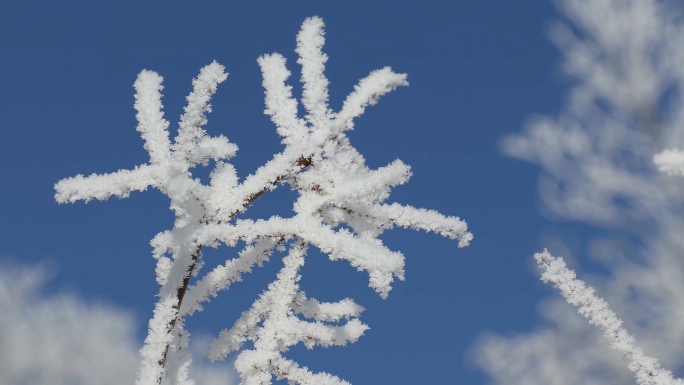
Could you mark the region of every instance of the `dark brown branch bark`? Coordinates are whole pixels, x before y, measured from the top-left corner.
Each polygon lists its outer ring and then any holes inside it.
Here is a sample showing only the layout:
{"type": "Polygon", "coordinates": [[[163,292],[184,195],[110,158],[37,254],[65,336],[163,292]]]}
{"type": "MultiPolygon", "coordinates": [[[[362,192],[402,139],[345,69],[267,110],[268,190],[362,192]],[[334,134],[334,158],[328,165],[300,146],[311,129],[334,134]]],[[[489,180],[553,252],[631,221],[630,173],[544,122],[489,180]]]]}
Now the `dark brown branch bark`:
{"type": "MultiPolygon", "coordinates": [[[[176,311],[176,316],[170,322],[168,326],[168,333],[172,332],[174,328],[180,313],[180,310],[184,296],[187,290],[191,276],[201,251],[201,245],[198,245],[196,251],[192,256],[192,262],[185,276],[184,277],[182,286],[178,288],[177,293],[177,304],[173,307],[176,311]]],[[[164,353],[162,359],[158,362],[162,369],[165,365],[168,352],[170,345],[166,345],[164,353]]],[[[162,376],[160,376],[157,383],[161,384],[162,376]]]]}

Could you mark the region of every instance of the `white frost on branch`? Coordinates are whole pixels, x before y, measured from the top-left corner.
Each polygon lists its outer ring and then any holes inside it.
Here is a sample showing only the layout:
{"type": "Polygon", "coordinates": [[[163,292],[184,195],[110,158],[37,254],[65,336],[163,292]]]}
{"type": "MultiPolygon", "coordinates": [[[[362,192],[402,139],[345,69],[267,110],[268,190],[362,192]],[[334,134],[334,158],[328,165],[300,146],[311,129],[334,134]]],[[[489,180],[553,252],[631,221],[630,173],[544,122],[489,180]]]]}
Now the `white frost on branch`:
{"type": "Polygon", "coordinates": [[[304,243],[292,245],[290,253],[283,261],[284,265],[277,278],[252,306],[249,310],[245,312],[230,330],[224,330],[211,346],[209,356],[212,360],[225,358],[230,352],[239,350],[248,339],[253,343],[254,349],[242,350],[236,361],[236,367],[245,384],[270,383],[271,374],[279,378],[287,378],[301,384],[347,384],[335,376],[317,375],[299,367],[292,361],[284,358],[280,353],[301,342],[309,349],[317,345],[326,347],[334,345],[344,346],[348,342],[354,342],[369,328],[353,317],[358,317],[363,309],[347,298],[335,304],[306,299],[305,293],[299,290],[298,282],[300,278],[298,272],[303,265],[306,248],[304,243]],[[342,326],[325,325],[322,321],[337,322],[343,317],[349,320],[342,326]],[[298,312],[309,318],[313,318],[315,322],[304,321],[297,317],[298,312]]]}
{"type": "Polygon", "coordinates": [[[674,379],[671,372],[661,367],[657,359],[646,355],[643,350],[635,345],[635,340],[622,326],[622,322],[603,299],[594,295],[595,290],[590,287],[586,287],[584,282],[577,279],[574,270],[568,269],[562,257],[554,257],[546,249],[544,252],[535,254],[535,259],[543,272],[540,279],[546,283],[550,282],[560,291],[562,296],[572,305],[578,307],[578,312],[588,319],[589,323],[601,329],[611,348],[617,351],[622,359],[627,363],[630,370],[634,372],[638,385],[679,385],[684,384],[684,379],[674,379]]]}
{"type": "Polygon", "coordinates": [[[326,373],[315,374],[281,355],[295,344],[330,346],[354,342],[369,328],[358,320],[363,308],[347,298],[335,303],[321,303],[298,288],[299,270],[304,262],[308,244],[318,248],[333,260],[342,259],[369,275],[369,285],[385,299],[395,278],[404,280],[404,255],[385,246],[378,236],[394,226],[429,231],[457,240],[459,247],[467,246],[472,238],[465,221],[433,211],[387,202],[392,187],[408,182],[411,168],[398,160],[374,171],[365,166],[365,159],[351,145],[344,131],[354,128],[354,120],[383,95],[407,83],[405,74],[396,74],[388,66],[362,79],[336,114],[328,105],[328,80],[324,74],[325,65],[323,21],[315,16],[304,21],[297,39],[298,62],[302,67],[304,117],[298,117],[298,104],[286,82],[290,75],[284,57],[276,53],[260,57],[266,108],[286,148],[241,182],[229,160],[238,149],[223,136],[211,137],[204,130],[212,96],[227,77],[223,67],[215,62],[203,68],[194,83],[173,144],[169,138],[169,123],[163,118],[161,98],[162,77],[151,71],[142,71],[135,82],[138,128],[151,160],[146,164],[108,174],[70,177],[56,183],[56,200],[61,203],[128,196],[130,192],[156,188],[169,197],[176,218],[173,229],[160,233],[151,241],[160,291],[143,349],[137,385],[153,385],[168,377],[172,384],[193,385],[188,375],[191,358],[187,348],[190,334],[184,327],[185,317],[202,310],[202,305],[269,259],[275,251],[290,249],[279,276],[230,329],[222,332],[209,351],[212,359],[223,359],[229,352],[244,349],[244,342],[251,341],[253,349],[243,350],[235,363],[244,384],[270,384],[273,377],[299,384],[347,384],[344,380],[326,373]],[[256,220],[234,219],[264,193],[286,184],[299,193],[290,218],[274,217],[256,220]],[[247,245],[237,256],[200,277],[202,247],[235,246],[241,240],[247,245]],[[208,164],[211,159],[215,163],[208,186],[192,176],[191,168],[208,164]]]}

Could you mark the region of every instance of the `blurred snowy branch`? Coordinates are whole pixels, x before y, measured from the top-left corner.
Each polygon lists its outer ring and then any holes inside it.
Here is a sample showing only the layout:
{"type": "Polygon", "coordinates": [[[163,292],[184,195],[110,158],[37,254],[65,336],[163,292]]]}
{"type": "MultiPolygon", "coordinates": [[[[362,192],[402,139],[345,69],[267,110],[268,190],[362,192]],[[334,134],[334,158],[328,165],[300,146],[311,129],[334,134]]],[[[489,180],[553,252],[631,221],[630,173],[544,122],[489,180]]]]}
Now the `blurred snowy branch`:
{"type": "Polygon", "coordinates": [[[137,385],[153,385],[168,377],[173,384],[193,384],[188,375],[191,358],[187,350],[189,334],[184,328],[185,317],[201,309],[201,305],[270,257],[274,250],[290,249],[278,277],[230,329],[223,331],[210,347],[211,359],[224,359],[229,352],[243,349],[235,362],[243,384],[270,384],[273,376],[299,384],[343,384],[347,382],[326,373],[314,374],[281,355],[300,341],[307,347],[338,345],[356,341],[369,327],[357,320],[363,308],[347,298],[335,303],[321,303],[305,295],[298,285],[300,271],[309,244],[328,254],[331,260],[343,259],[369,275],[369,286],[385,299],[395,278],[404,279],[404,255],[387,248],[377,236],[396,226],[431,231],[458,241],[460,247],[467,246],[472,238],[464,221],[432,211],[387,202],[391,188],[409,181],[410,168],[399,160],[376,170],[369,170],[363,157],[351,146],[345,132],[354,128],[354,120],[383,95],[407,83],[405,74],[394,73],[389,67],[374,71],[362,79],[345,101],[339,114],[331,111],[328,105],[328,81],[323,72],[328,57],[322,52],[324,37],[322,20],[317,17],[306,19],[297,38],[298,63],[302,65],[303,105],[307,116],[297,117],[297,101],[293,98],[284,56],[275,53],[258,58],[264,79],[266,114],[270,116],[286,148],[241,182],[229,160],[238,150],[225,136],[209,137],[204,129],[212,95],[228,76],[216,61],[203,68],[193,85],[173,143],[169,140],[168,122],[163,118],[161,98],[162,77],[151,71],[142,71],[135,83],[138,127],[151,160],[146,164],[108,174],[72,177],[56,183],[56,199],[60,203],[129,196],[130,192],[156,188],[169,197],[176,220],[172,230],[160,233],[152,240],[157,266],[157,281],[161,286],[145,343],[141,351],[142,360],[137,385]],[[282,184],[286,184],[299,193],[291,218],[274,217],[253,221],[233,218],[263,194],[282,184]],[[248,245],[237,256],[189,284],[202,266],[201,247],[234,246],[241,240],[248,245]],[[190,171],[198,165],[208,165],[210,161],[216,162],[209,185],[202,184],[190,171]],[[253,343],[253,349],[243,348],[246,341],[253,343]]]}
{"type": "MultiPolygon", "coordinates": [[[[609,277],[595,276],[589,278],[610,304],[645,351],[651,352],[676,373],[684,368],[684,263],[684,182],[661,172],[681,174],[682,156],[678,149],[684,148],[684,48],[684,25],[681,6],[670,0],[557,0],[557,5],[570,23],[556,22],[550,30],[550,37],[560,49],[564,59],[562,68],[573,80],[566,105],[558,117],[539,117],[532,119],[522,133],[504,138],[502,148],[508,155],[539,165],[543,171],[539,185],[544,212],[557,219],[575,221],[593,228],[596,237],[589,242],[588,253],[610,271],[609,277]]],[[[490,335],[481,338],[473,353],[476,362],[490,374],[496,384],[547,384],[560,385],[581,383],[590,385],[628,383],[632,374],[608,350],[592,328],[572,313],[572,309],[558,299],[548,299],[541,308],[545,323],[530,333],[507,337],[490,335]]],[[[637,375],[639,383],[651,381],[637,375]]]]}
{"type": "Polygon", "coordinates": [[[684,153],[677,149],[669,149],[662,152],[654,156],[654,162],[659,169],[664,172],[671,175],[684,175],[684,153]]]}

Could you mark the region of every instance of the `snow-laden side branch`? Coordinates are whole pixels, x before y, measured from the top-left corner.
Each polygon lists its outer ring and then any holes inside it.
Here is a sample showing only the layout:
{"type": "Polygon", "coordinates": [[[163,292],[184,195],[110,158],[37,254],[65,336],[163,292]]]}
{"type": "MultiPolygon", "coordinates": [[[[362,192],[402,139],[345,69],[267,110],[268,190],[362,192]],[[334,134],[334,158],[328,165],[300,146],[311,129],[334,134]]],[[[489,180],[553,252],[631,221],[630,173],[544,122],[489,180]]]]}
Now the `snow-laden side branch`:
{"type": "Polygon", "coordinates": [[[60,180],[55,186],[56,191],[55,198],[59,203],[73,203],[79,200],[85,201],[86,203],[93,199],[106,200],[111,196],[115,196],[119,198],[127,198],[132,191],[145,191],[149,186],[158,187],[155,176],[158,172],[158,168],[150,165],[143,165],[134,168],[133,170],[122,170],[104,175],[92,174],[86,177],[80,174],[73,177],[60,180]]]}
{"type": "Polygon", "coordinates": [[[623,360],[627,363],[630,370],[634,372],[638,385],[684,385],[684,379],[675,379],[671,372],[661,367],[657,359],[646,355],[640,347],[636,346],[634,338],[622,327],[622,322],[603,299],[594,295],[594,288],[586,287],[584,282],[577,279],[574,270],[568,269],[562,257],[554,257],[545,249],[542,253],[536,253],[534,257],[543,272],[541,276],[542,281],[546,283],[551,282],[561,293],[567,302],[578,308],[578,312],[588,319],[589,323],[600,328],[610,347],[618,352],[623,360]]]}
{"type": "Polygon", "coordinates": [[[301,343],[306,347],[340,345],[355,341],[369,328],[358,319],[364,309],[349,298],[336,302],[320,302],[299,290],[299,269],[303,265],[308,244],[317,248],[334,260],[343,260],[368,273],[370,287],[386,299],[394,279],[404,280],[404,255],[385,246],[378,236],[384,231],[397,226],[434,232],[458,240],[459,247],[466,246],[472,238],[464,221],[432,211],[387,202],[392,188],[410,180],[410,167],[398,160],[372,171],[344,134],[368,105],[375,105],[380,97],[400,85],[407,85],[405,74],[396,74],[386,67],[361,80],[337,115],[328,106],[328,79],[324,76],[325,63],[323,21],[315,16],[305,21],[297,38],[298,63],[302,65],[304,118],[298,117],[298,104],[286,82],[290,76],[284,57],[276,53],[259,57],[265,93],[265,114],[270,115],[285,148],[241,182],[233,165],[227,162],[238,149],[223,136],[210,137],[205,130],[211,98],[228,75],[216,61],[203,68],[194,82],[173,143],[169,140],[169,124],[163,117],[161,98],[162,77],[151,71],[142,71],[135,84],[138,128],[150,157],[149,163],[108,174],[63,179],[54,186],[59,203],[123,197],[153,186],[169,197],[175,217],[174,227],[155,236],[151,242],[153,257],[157,260],[156,277],[160,289],[141,356],[137,385],[159,384],[166,375],[176,385],[192,385],[187,373],[192,360],[187,348],[190,334],[185,328],[185,318],[202,309],[203,304],[242,279],[242,275],[269,260],[275,250],[291,249],[277,278],[230,330],[225,330],[211,346],[211,358],[222,359],[229,352],[244,349],[243,343],[251,341],[255,348],[243,351],[235,363],[244,384],[270,384],[272,376],[298,384],[348,384],[339,378],[326,373],[315,374],[282,356],[291,346],[301,343]],[[255,220],[237,220],[234,216],[247,210],[259,197],[285,183],[299,193],[290,218],[273,217],[255,220]],[[236,246],[240,240],[248,245],[234,258],[201,276],[203,247],[236,246]],[[192,176],[192,169],[199,164],[207,166],[209,160],[215,161],[208,186],[192,176]]]}
{"type": "Polygon", "coordinates": [[[287,145],[305,138],[308,132],[304,121],[297,118],[297,103],[291,93],[292,87],[284,83],[289,78],[290,73],[285,66],[286,60],[282,55],[276,54],[261,56],[257,61],[261,68],[263,76],[263,86],[265,90],[265,102],[266,108],[263,113],[270,116],[277,129],[278,134],[283,137],[283,144],[287,145]]]}
{"type": "Polygon", "coordinates": [[[163,106],[161,100],[163,87],[162,84],[163,78],[155,72],[143,70],[135,81],[134,86],[136,91],[134,108],[139,112],[136,116],[138,123],[137,131],[141,133],[142,138],[145,142],[144,147],[149,153],[151,164],[158,164],[165,161],[166,157],[170,156],[170,145],[168,128],[170,123],[164,119],[162,110],[163,106]]]}
{"type": "Polygon", "coordinates": [[[206,165],[209,159],[220,160],[228,159],[235,155],[237,146],[228,142],[227,138],[221,135],[217,137],[209,137],[203,127],[207,122],[206,113],[211,112],[210,99],[216,91],[218,85],[227,79],[227,75],[224,71],[224,67],[216,62],[213,62],[202,69],[198,77],[193,80],[193,90],[187,97],[187,105],[180,120],[178,133],[174,146],[174,154],[184,159],[176,159],[192,167],[198,164],[206,165]]]}
{"type": "Polygon", "coordinates": [[[302,103],[308,113],[306,117],[307,121],[311,123],[314,128],[321,128],[327,126],[331,112],[328,107],[328,80],[324,74],[325,64],[328,59],[327,55],[321,51],[325,41],[324,37],[323,20],[317,17],[312,17],[305,20],[297,37],[297,45],[296,52],[299,56],[297,63],[302,66],[301,80],[303,84],[303,88],[302,103]]]}
{"type": "Polygon", "coordinates": [[[299,290],[300,270],[304,263],[306,245],[300,241],[291,246],[289,255],[283,259],[284,266],[278,274],[277,278],[253,305],[251,309],[245,312],[230,330],[224,330],[212,344],[209,354],[210,359],[223,359],[228,353],[240,349],[245,341],[253,341],[254,349],[245,350],[237,358],[236,365],[244,384],[271,383],[271,375],[278,379],[286,378],[297,383],[314,385],[322,383],[337,384],[347,384],[347,382],[327,374],[314,374],[305,369],[300,369],[293,362],[282,357],[282,353],[287,351],[289,347],[301,342],[310,349],[317,345],[326,346],[339,345],[344,346],[348,342],[354,342],[369,328],[355,318],[351,319],[341,326],[323,324],[322,319],[336,321],[342,318],[356,317],[363,309],[349,300],[344,300],[336,304],[323,304],[307,300],[305,294],[299,290]],[[314,322],[304,321],[296,317],[297,312],[308,318],[314,318],[314,322]]]}
{"type": "Polygon", "coordinates": [[[266,237],[258,239],[240,252],[238,258],[232,259],[228,261],[223,265],[218,266],[193,285],[189,286],[181,311],[183,315],[190,315],[195,311],[199,311],[203,310],[201,303],[209,301],[211,297],[216,297],[219,291],[227,290],[231,284],[242,280],[242,273],[249,273],[255,265],[261,266],[264,262],[268,261],[273,250],[281,240],[272,237],[266,237]]]}
{"type": "Polygon", "coordinates": [[[382,69],[371,72],[367,77],[363,79],[354,87],[354,91],[345,99],[342,109],[338,115],[337,119],[343,123],[345,130],[353,129],[353,119],[361,115],[365,110],[368,105],[375,105],[381,96],[389,92],[394,90],[399,86],[408,86],[407,75],[394,73],[389,66],[382,69]]]}

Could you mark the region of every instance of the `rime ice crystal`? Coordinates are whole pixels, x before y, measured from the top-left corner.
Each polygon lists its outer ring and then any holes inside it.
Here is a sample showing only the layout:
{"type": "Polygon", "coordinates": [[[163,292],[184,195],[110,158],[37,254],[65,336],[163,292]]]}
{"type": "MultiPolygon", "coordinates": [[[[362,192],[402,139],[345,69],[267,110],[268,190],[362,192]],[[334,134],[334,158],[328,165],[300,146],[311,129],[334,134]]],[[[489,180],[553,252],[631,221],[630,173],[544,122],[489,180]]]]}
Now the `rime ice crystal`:
{"type": "Polygon", "coordinates": [[[210,358],[221,359],[250,340],[255,348],[242,351],[235,363],[244,384],[269,384],[273,376],[300,384],[348,384],[343,380],[326,373],[316,374],[281,355],[300,341],[308,348],[353,343],[369,328],[358,320],[363,308],[350,299],[322,304],[299,289],[299,269],[303,265],[309,244],[328,254],[332,260],[343,259],[369,275],[369,285],[385,299],[395,278],[404,279],[404,255],[388,249],[377,236],[396,226],[430,231],[458,240],[459,247],[467,246],[472,238],[464,221],[427,210],[386,202],[392,187],[409,181],[410,168],[398,160],[377,170],[370,170],[362,157],[350,144],[345,132],[354,128],[354,119],[383,95],[407,83],[405,74],[395,73],[387,66],[362,79],[345,101],[339,114],[328,107],[328,81],[323,72],[327,57],[322,51],[324,42],[323,21],[316,17],[305,20],[296,41],[302,71],[304,118],[297,117],[297,104],[286,81],[290,75],[284,57],[275,53],[258,58],[264,79],[266,114],[270,116],[286,148],[240,183],[232,165],[227,162],[238,149],[223,136],[210,137],[203,128],[211,110],[210,99],[227,75],[216,61],[203,68],[194,82],[173,143],[169,139],[168,122],[163,118],[161,98],[162,77],[151,71],[142,71],[135,83],[138,127],[151,160],[146,164],[108,174],[70,177],[56,183],[56,199],[60,203],[129,196],[130,192],[156,188],[169,197],[176,217],[173,229],[157,235],[152,241],[160,292],[141,355],[142,359],[137,385],[157,384],[166,373],[174,384],[193,384],[187,376],[191,358],[187,352],[189,334],[184,328],[184,317],[202,309],[202,305],[272,255],[274,249],[291,249],[277,278],[230,329],[223,331],[210,348],[210,358]],[[256,198],[283,183],[298,191],[299,197],[293,205],[295,215],[290,218],[273,217],[254,221],[234,219],[235,214],[245,211],[256,198]],[[235,257],[189,284],[190,277],[199,275],[202,246],[235,245],[240,240],[248,245],[235,257]],[[209,186],[192,177],[191,168],[215,161],[209,186]]]}

